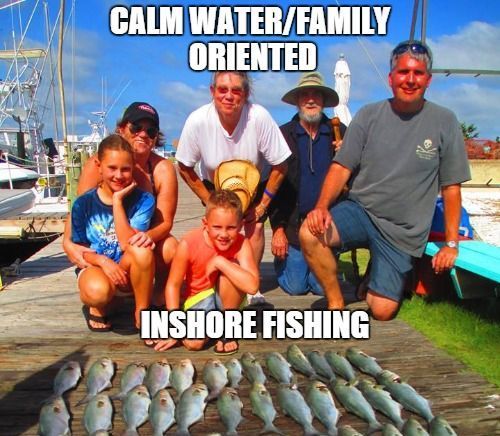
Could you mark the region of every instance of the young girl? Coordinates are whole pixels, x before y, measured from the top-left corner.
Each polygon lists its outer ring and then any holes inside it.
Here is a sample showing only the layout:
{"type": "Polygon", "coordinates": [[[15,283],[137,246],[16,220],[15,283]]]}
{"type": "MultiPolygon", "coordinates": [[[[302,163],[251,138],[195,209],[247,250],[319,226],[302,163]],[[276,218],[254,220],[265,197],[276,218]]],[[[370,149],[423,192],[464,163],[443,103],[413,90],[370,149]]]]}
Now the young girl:
{"type": "Polygon", "coordinates": [[[139,329],[140,311],[149,307],[151,297],[154,272],[154,254],[151,247],[146,248],[129,245],[128,240],[136,233],[148,230],[155,206],[154,196],[137,188],[132,176],[134,165],[133,152],[128,142],[119,135],[113,134],[104,139],[99,145],[97,157],[102,182],[98,187],[87,192],[76,199],[71,212],[73,242],[89,247],[93,250],[84,253],[84,260],[91,265],[78,272],[78,284],[81,300],[84,305],[82,309],[89,329],[96,332],[111,331],[111,325],[105,316],[114,297],[134,294],[135,300],[135,326],[139,329]]]}

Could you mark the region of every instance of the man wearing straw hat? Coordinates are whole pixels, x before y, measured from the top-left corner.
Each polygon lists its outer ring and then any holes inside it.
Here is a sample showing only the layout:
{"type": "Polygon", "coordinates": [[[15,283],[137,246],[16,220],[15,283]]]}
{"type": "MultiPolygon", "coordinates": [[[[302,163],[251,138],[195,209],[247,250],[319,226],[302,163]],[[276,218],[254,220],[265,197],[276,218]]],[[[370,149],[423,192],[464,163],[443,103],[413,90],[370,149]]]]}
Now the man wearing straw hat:
{"type": "MultiPolygon", "coordinates": [[[[301,223],[309,211],[314,208],[324,179],[335,153],[335,145],[331,120],[323,113],[324,107],[335,107],[339,101],[337,93],[325,84],[322,75],[318,72],[307,72],[301,76],[297,85],[282,97],[282,101],[295,106],[299,110],[290,121],[280,127],[293,155],[288,159],[288,172],[271,206],[270,217],[273,234],[271,249],[275,257],[274,266],[278,282],[281,288],[290,295],[299,295],[311,292],[318,295],[324,295],[323,290],[307,264],[301,251],[298,234],[301,223]]],[[[345,132],[345,126],[341,124],[341,134],[345,132]]]]}
{"type": "Polygon", "coordinates": [[[460,184],[471,178],[462,133],[456,117],[451,111],[426,100],[423,96],[431,82],[432,53],[422,41],[404,41],[396,46],[391,53],[388,81],[394,95],[390,98],[364,107],[356,115],[350,125],[342,148],[331,165],[315,208],[308,215],[300,231],[300,242],[307,261],[323,286],[328,302],[328,308],[334,310],[343,309],[344,303],[336,273],[336,260],[330,248],[345,250],[362,247],[369,248],[372,262],[366,299],[374,319],[389,320],[395,316],[402,300],[406,278],[412,267],[413,259],[422,255],[427,241],[437,196],[440,190],[444,201],[446,242],[432,260],[434,271],[439,274],[453,267],[458,253],[458,235],[461,206],[460,184]],[[332,205],[351,175],[353,176],[348,200],[332,205]]]}

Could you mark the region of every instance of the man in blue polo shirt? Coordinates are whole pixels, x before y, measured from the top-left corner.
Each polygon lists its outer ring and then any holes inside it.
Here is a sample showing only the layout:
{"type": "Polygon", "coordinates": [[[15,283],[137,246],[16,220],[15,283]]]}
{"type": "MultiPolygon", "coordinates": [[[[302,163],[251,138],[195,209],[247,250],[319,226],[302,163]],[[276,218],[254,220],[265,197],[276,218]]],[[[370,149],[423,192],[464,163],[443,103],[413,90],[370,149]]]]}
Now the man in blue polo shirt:
{"type": "MultiPolygon", "coordinates": [[[[275,258],[274,265],[279,285],[286,292],[292,295],[306,294],[310,291],[323,296],[323,291],[316,278],[309,268],[301,252],[298,235],[301,222],[316,203],[326,174],[335,154],[335,147],[331,122],[322,111],[326,107],[335,107],[338,103],[338,96],[336,92],[325,85],[322,75],[317,72],[310,72],[302,75],[297,86],[285,94],[281,100],[297,107],[298,113],[287,123],[280,127],[292,153],[288,161],[288,173],[271,204],[270,217],[273,234],[271,249],[275,258]]],[[[341,125],[341,132],[345,132],[345,126],[341,125]]]]}

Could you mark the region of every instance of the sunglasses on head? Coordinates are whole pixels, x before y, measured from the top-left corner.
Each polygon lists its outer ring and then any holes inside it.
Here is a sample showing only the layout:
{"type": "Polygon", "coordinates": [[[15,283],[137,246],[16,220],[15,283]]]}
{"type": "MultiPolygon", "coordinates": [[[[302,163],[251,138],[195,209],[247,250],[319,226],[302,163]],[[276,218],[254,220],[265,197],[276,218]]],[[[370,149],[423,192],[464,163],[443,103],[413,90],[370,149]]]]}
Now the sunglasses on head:
{"type": "Polygon", "coordinates": [[[413,54],[423,55],[427,55],[431,59],[431,54],[426,46],[419,42],[408,42],[399,44],[393,51],[391,55],[400,55],[409,51],[413,54]]]}
{"type": "Polygon", "coordinates": [[[132,134],[137,134],[141,132],[141,131],[145,131],[149,138],[152,139],[156,138],[159,132],[158,128],[153,126],[145,128],[145,127],[140,124],[131,122],[129,125],[129,129],[132,134]]]}

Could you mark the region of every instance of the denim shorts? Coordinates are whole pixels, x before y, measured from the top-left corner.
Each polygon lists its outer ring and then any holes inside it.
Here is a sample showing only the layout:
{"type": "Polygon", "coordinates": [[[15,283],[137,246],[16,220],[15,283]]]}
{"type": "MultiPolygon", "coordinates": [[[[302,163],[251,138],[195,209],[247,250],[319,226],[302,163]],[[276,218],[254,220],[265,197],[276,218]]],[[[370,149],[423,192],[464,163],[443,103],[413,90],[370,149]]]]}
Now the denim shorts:
{"type": "Polygon", "coordinates": [[[369,248],[372,263],[368,285],[369,289],[394,301],[400,301],[403,296],[406,279],[413,266],[413,257],[397,248],[387,241],[373,223],[361,205],[351,200],[345,200],[332,207],[330,211],[341,240],[341,246],[337,251],[342,252],[357,248],[369,248]]]}
{"type": "Polygon", "coordinates": [[[274,258],[274,266],[279,286],[287,293],[291,295],[304,295],[311,291],[314,294],[323,296],[324,292],[316,277],[309,267],[300,248],[292,244],[288,245],[288,253],[285,259],[274,258]]]}

